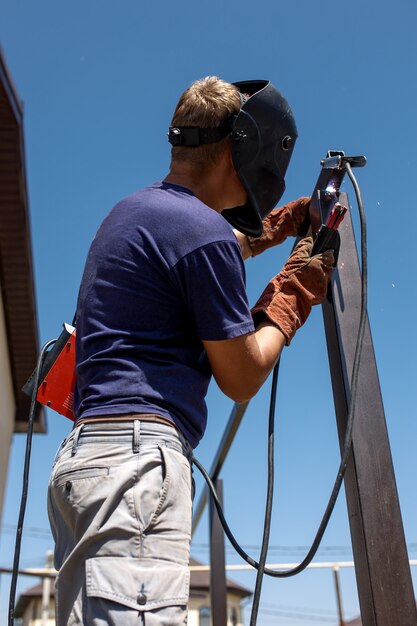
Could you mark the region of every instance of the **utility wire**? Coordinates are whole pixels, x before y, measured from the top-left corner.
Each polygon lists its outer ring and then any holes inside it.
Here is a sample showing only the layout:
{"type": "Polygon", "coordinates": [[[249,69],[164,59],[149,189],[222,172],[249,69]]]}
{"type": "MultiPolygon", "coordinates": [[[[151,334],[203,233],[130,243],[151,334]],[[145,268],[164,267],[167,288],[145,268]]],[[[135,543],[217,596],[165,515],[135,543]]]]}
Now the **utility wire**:
{"type": "Polygon", "coordinates": [[[331,617],[323,615],[308,615],[308,614],[289,611],[275,610],[261,608],[260,613],[265,616],[280,617],[307,621],[312,622],[312,621],[321,623],[325,622],[330,623],[334,625],[338,618],[336,617],[331,617]]]}
{"type": "Polygon", "coordinates": [[[266,610],[288,611],[292,612],[305,613],[310,615],[314,614],[315,615],[331,617],[337,619],[338,613],[335,609],[330,609],[298,606],[281,604],[277,605],[277,604],[267,602],[262,604],[262,608],[266,610]]]}
{"type": "MultiPolygon", "coordinates": [[[[268,553],[275,552],[286,554],[292,554],[297,552],[301,552],[305,553],[309,548],[309,546],[292,546],[270,545],[269,544],[268,553]]],[[[319,551],[321,552],[341,554],[352,554],[352,550],[351,546],[330,546],[320,546],[319,551]]],[[[210,546],[206,543],[192,543],[191,546],[193,551],[199,551],[208,550],[210,546]]],[[[260,544],[242,544],[241,545],[243,549],[247,550],[260,551],[260,544]]],[[[417,543],[412,542],[407,544],[408,551],[415,551],[417,548],[417,543]]],[[[227,545],[225,547],[226,551],[234,551],[233,546],[227,545]]]]}
{"type": "MultiPolygon", "coordinates": [[[[32,538],[45,539],[52,539],[52,535],[50,531],[46,529],[34,528],[25,528],[25,535],[32,538]]],[[[0,527],[0,532],[7,534],[15,534],[17,527],[16,525],[6,524],[0,527]]]]}
{"type": "MultiPolygon", "coordinates": [[[[309,548],[309,546],[301,545],[292,546],[274,545],[269,544],[268,551],[269,556],[273,553],[278,554],[289,555],[299,553],[305,553],[309,548]]],[[[29,527],[25,527],[25,536],[33,539],[48,540],[52,539],[51,531],[45,528],[29,527]]],[[[321,545],[318,550],[318,554],[322,553],[340,555],[352,555],[352,547],[347,545],[343,546],[321,545]]],[[[197,543],[192,542],[191,547],[193,552],[204,552],[208,551],[210,547],[208,543],[199,542],[197,543]]],[[[0,528],[0,534],[15,534],[18,526],[14,524],[3,524],[0,528]]],[[[243,544],[242,542],[241,547],[246,551],[252,551],[259,552],[261,548],[261,544],[243,544]]],[[[406,544],[408,552],[413,552],[417,550],[417,542],[410,542],[406,544]]],[[[225,547],[226,552],[235,553],[235,548],[228,543],[225,547]]]]}

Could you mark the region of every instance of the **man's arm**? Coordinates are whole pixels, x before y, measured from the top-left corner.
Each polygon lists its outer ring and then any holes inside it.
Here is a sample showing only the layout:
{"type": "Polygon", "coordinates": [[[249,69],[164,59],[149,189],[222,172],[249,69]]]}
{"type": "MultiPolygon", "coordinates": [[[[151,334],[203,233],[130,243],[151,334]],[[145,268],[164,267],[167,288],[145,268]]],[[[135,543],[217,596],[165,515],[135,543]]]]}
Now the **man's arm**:
{"type": "Polygon", "coordinates": [[[251,251],[251,250],[247,236],[240,232],[234,229],[233,230],[233,231],[235,235],[241,249],[243,260],[245,260],[251,256],[252,256],[251,251]]]}
{"type": "Polygon", "coordinates": [[[271,280],[252,310],[256,328],[254,332],[231,339],[216,341],[202,340],[216,381],[222,391],[236,402],[241,403],[250,399],[256,394],[277,361],[284,346],[289,344],[296,332],[306,320],[313,305],[322,303],[325,299],[334,261],[334,256],[332,251],[311,257],[313,241],[311,237],[300,240],[281,272],[271,280]]]}
{"type": "Polygon", "coordinates": [[[236,338],[218,341],[202,341],[208,357],[215,380],[221,390],[234,401],[240,403],[247,401],[255,395],[264,382],[277,361],[286,342],[286,338],[279,328],[270,323],[263,323],[254,332],[236,338]]]}

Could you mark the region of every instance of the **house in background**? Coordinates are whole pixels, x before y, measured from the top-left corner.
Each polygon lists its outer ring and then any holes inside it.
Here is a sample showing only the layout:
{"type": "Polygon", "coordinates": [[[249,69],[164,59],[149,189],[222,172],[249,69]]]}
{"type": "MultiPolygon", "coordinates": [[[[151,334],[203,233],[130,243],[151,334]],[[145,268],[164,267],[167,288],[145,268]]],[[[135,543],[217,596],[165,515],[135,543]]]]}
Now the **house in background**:
{"type": "MultiPolygon", "coordinates": [[[[30,399],[21,392],[21,387],[35,367],[38,353],[38,336],[28,200],[23,133],[23,108],[15,89],[0,48],[0,256],[0,478],[0,521],[1,519],[11,444],[14,432],[26,432],[30,405],[30,399]]],[[[39,411],[34,426],[35,431],[45,433],[45,412],[39,411]]]]}
{"type": "MultiPolygon", "coordinates": [[[[191,570],[190,585],[190,598],[189,603],[188,626],[212,626],[211,616],[210,577],[210,573],[208,570],[200,571],[195,571],[191,570]]],[[[226,580],[227,594],[227,621],[228,626],[243,626],[242,601],[250,597],[253,593],[246,588],[227,578],[226,580]]],[[[191,557],[190,566],[202,564],[191,557]]]]}
{"type": "Polygon", "coordinates": [[[49,617],[42,619],[42,613],[44,593],[43,583],[41,582],[27,589],[19,597],[15,609],[15,617],[16,623],[20,626],[55,626],[55,619],[54,596],[53,581],[51,584],[50,593],[45,595],[49,609],[49,617]]]}
{"type": "MultiPolygon", "coordinates": [[[[20,620],[20,626],[55,626],[54,611],[54,587],[51,581],[49,591],[40,583],[28,589],[21,594],[16,605],[15,617],[20,620]],[[49,618],[42,623],[42,607],[43,601],[49,608],[49,618]]],[[[190,579],[190,592],[188,622],[188,626],[212,626],[210,603],[210,571],[191,571],[190,579]]],[[[243,626],[242,605],[242,600],[250,597],[253,592],[227,578],[227,598],[228,626],[243,626]]],[[[191,559],[190,565],[201,565],[197,560],[191,559]]]]}

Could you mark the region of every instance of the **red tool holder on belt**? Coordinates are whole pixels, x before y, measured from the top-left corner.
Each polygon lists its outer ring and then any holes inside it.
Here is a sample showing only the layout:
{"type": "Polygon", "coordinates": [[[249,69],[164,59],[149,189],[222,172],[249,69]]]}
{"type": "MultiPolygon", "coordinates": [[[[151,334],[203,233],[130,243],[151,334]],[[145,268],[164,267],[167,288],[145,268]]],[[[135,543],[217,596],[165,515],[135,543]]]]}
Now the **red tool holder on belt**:
{"type": "MultiPolygon", "coordinates": [[[[51,349],[46,355],[42,368],[40,376],[40,382],[37,393],[37,401],[70,419],[75,421],[75,417],[73,411],[73,406],[75,382],[75,337],[76,331],[74,327],[65,323],[64,329],[51,349]]],[[[33,392],[35,373],[34,372],[23,388],[24,393],[31,396],[33,392]]]]}

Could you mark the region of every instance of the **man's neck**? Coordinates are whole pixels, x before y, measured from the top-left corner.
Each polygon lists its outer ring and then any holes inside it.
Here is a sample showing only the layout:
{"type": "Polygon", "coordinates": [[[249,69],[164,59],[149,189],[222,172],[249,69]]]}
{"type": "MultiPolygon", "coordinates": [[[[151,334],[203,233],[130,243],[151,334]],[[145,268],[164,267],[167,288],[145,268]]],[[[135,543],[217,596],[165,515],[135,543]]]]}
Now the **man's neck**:
{"type": "Polygon", "coordinates": [[[214,171],[215,168],[198,169],[185,163],[173,163],[171,167],[170,171],[164,181],[184,187],[190,190],[202,202],[217,212],[221,212],[223,209],[221,195],[217,181],[218,177],[214,171]]]}
{"type": "Polygon", "coordinates": [[[184,162],[173,161],[168,175],[165,179],[165,181],[185,187],[192,191],[195,196],[205,204],[214,210],[220,213],[225,209],[243,205],[246,201],[246,193],[237,175],[232,162],[230,151],[226,150],[217,163],[203,167],[198,167],[190,163],[184,162]]]}

